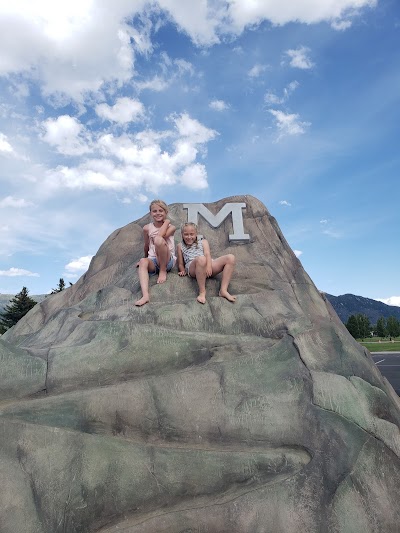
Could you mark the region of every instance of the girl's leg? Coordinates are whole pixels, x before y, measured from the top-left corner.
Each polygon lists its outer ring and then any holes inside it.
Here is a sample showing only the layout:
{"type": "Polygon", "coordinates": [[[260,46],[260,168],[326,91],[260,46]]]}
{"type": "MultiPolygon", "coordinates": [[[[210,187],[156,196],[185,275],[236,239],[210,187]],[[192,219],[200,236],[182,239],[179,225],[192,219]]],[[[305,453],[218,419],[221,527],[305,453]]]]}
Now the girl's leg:
{"type": "Polygon", "coordinates": [[[137,306],[142,306],[150,301],[149,294],[149,272],[155,272],[155,268],[154,264],[152,260],[147,258],[142,258],[139,262],[139,279],[142,292],[142,298],[136,301],[135,304],[137,306]]]}
{"type": "Polygon", "coordinates": [[[222,277],[220,289],[219,296],[226,298],[229,302],[235,302],[236,296],[231,295],[228,291],[228,287],[234,270],[235,264],[235,257],[232,253],[218,258],[212,262],[212,275],[214,276],[222,272],[222,277]]]}
{"type": "Polygon", "coordinates": [[[159,274],[157,282],[159,284],[166,282],[167,273],[166,269],[168,262],[170,258],[170,254],[169,249],[166,242],[164,238],[156,236],[154,240],[155,248],[157,259],[159,266],[159,274]]]}
{"type": "Polygon", "coordinates": [[[197,256],[191,263],[189,269],[189,273],[191,277],[196,278],[198,284],[199,290],[199,294],[197,298],[197,302],[204,304],[206,301],[206,290],[205,286],[206,278],[206,256],[197,256]]]}

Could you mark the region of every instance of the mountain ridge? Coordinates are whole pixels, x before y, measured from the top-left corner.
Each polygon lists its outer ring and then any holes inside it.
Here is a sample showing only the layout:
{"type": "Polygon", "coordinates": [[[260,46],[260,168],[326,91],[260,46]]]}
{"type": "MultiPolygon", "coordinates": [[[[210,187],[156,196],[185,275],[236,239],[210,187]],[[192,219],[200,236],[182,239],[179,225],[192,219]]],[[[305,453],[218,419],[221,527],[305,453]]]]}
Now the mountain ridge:
{"type": "Polygon", "coordinates": [[[368,298],[349,293],[342,295],[334,296],[324,292],[323,293],[332,306],[343,323],[346,323],[349,317],[356,314],[363,314],[367,316],[372,324],[376,324],[377,320],[381,317],[387,318],[391,315],[400,320],[400,307],[388,305],[382,302],[368,298]]]}

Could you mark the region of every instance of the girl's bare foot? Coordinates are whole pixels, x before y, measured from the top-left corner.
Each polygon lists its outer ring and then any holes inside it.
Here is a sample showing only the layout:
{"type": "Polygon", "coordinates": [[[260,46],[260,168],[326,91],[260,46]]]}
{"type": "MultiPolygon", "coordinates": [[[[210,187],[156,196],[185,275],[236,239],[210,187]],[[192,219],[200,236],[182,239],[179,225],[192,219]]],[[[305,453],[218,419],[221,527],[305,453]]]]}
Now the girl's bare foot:
{"type": "Polygon", "coordinates": [[[157,284],[161,284],[165,282],[167,277],[167,272],[165,271],[160,271],[159,274],[157,282],[157,284]]]}
{"type": "Polygon", "coordinates": [[[236,296],[231,295],[228,291],[224,290],[220,290],[219,292],[219,296],[222,297],[226,298],[229,301],[233,303],[236,301],[236,296]]]}
{"type": "Polygon", "coordinates": [[[149,302],[149,297],[147,297],[143,296],[143,297],[135,302],[135,306],[142,306],[149,302]]]}
{"type": "Polygon", "coordinates": [[[197,301],[202,304],[205,304],[206,302],[206,297],[205,293],[200,293],[197,298],[197,301]]]}

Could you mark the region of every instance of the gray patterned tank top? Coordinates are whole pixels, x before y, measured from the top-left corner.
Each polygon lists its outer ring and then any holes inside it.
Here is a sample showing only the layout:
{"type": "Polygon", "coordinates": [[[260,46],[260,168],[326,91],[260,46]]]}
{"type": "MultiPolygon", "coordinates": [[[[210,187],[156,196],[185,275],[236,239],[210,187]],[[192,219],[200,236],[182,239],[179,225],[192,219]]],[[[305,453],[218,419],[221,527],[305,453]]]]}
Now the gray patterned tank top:
{"type": "Polygon", "coordinates": [[[188,247],[182,240],[181,244],[181,248],[183,256],[185,267],[186,272],[190,271],[189,270],[190,264],[196,257],[204,255],[204,251],[202,241],[202,239],[198,239],[197,245],[194,243],[188,247]]]}

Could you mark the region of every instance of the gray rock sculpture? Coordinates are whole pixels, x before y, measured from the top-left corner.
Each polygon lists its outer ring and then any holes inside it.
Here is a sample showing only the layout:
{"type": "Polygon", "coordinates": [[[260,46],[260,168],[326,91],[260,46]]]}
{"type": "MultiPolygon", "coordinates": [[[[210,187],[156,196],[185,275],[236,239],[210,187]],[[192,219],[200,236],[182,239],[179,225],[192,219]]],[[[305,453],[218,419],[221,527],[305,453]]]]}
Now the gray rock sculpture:
{"type": "MultiPolygon", "coordinates": [[[[218,297],[218,279],[208,279],[208,303],[203,306],[196,302],[196,282],[170,272],[166,283],[158,286],[151,280],[151,303],[140,308],[133,306],[140,293],[135,264],[142,254],[142,227],[148,220],[147,216],[114,232],[99,249],[88,270],[75,285],[42,301],[0,339],[1,374],[0,433],[0,533],[73,533],[77,532],[172,533],[392,533],[400,531],[400,477],[399,398],[375,367],[369,353],[351,338],[328,302],[324,300],[289,247],[276,222],[259,200],[249,196],[237,196],[206,205],[211,212],[218,213],[226,202],[245,202],[244,227],[251,242],[228,242],[232,229],[229,217],[215,230],[201,217],[199,230],[209,239],[213,256],[234,252],[238,263],[230,288],[239,297],[234,305],[218,297]]],[[[181,203],[170,206],[170,219],[178,226],[187,219],[181,203]]]]}

